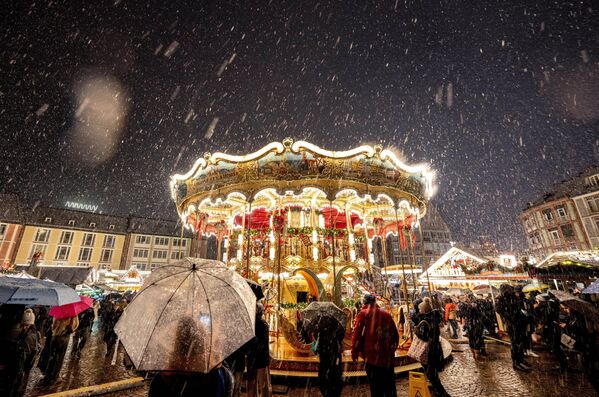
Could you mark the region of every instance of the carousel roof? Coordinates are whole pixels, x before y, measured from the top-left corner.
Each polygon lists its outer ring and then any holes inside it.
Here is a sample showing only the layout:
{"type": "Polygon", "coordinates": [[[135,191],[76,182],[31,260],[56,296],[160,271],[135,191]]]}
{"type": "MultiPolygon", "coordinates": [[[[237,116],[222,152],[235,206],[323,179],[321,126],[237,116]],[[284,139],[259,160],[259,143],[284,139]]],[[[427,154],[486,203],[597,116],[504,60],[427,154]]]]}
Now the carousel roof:
{"type": "Polygon", "coordinates": [[[185,174],[171,176],[171,191],[179,213],[183,217],[203,207],[227,216],[251,202],[257,206],[267,207],[282,197],[297,201],[299,205],[317,201],[321,204],[332,201],[343,204],[362,205],[367,202],[373,206],[386,205],[399,208],[403,205],[412,213],[417,213],[419,218],[425,215],[427,202],[433,191],[433,174],[426,165],[409,165],[404,163],[390,150],[377,146],[364,145],[347,151],[329,151],[304,141],[296,141],[288,138],[280,142],[273,142],[254,152],[243,156],[220,153],[207,153],[195,162],[194,166],[185,174]]]}

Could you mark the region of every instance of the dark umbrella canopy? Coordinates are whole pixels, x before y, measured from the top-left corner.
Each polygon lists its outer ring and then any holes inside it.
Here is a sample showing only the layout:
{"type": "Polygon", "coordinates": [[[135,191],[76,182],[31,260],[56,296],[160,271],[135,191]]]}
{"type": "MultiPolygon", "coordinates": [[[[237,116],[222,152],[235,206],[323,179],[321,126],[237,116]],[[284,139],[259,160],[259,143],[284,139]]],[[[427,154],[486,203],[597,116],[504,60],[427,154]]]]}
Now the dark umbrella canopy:
{"type": "Polygon", "coordinates": [[[153,272],[145,281],[143,287],[128,306],[116,326],[115,330],[131,359],[138,370],[200,372],[207,373],[254,336],[256,301],[254,294],[244,279],[221,262],[205,259],[188,258],[178,263],[161,267],[153,272]]]}
{"type": "Polygon", "coordinates": [[[347,315],[337,306],[331,302],[324,302],[314,301],[308,305],[305,309],[301,311],[305,326],[307,327],[316,328],[321,317],[326,316],[336,320],[340,325],[345,326],[347,315]]]}
{"type": "Polygon", "coordinates": [[[547,293],[559,301],[559,303],[564,305],[579,313],[589,320],[593,322],[599,322],[599,310],[594,305],[575,296],[566,292],[555,290],[551,290],[547,293]]]}

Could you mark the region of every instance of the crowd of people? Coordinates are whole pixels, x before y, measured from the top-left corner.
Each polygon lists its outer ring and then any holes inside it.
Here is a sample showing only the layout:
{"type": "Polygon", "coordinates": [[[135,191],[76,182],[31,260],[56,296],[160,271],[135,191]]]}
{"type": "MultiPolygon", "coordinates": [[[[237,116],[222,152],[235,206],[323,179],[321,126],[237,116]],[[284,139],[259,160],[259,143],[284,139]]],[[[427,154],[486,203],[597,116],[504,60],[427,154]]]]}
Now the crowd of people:
{"type": "MultiPolygon", "coordinates": [[[[557,363],[554,370],[563,372],[580,363],[595,389],[599,384],[599,359],[596,353],[599,346],[599,330],[595,330],[596,318],[588,318],[588,313],[573,310],[550,294],[534,291],[525,295],[521,287],[503,284],[495,297],[476,295],[469,291],[460,296],[445,295],[439,292],[414,296],[410,306],[402,307],[396,320],[388,307],[380,307],[374,295],[364,295],[361,305],[357,304],[352,325],[351,357],[355,361],[363,359],[372,397],[396,397],[394,368],[396,351],[400,340],[400,329],[404,333],[412,332],[413,338],[427,345],[425,358],[420,362],[435,396],[449,396],[438,377],[445,364],[440,339],[443,328],[451,340],[466,337],[475,360],[486,358],[485,339],[494,339],[510,343],[513,369],[529,373],[533,368],[530,358],[538,357],[533,350],[545,349],[554,355],[557,363]]],[[[47,306],[0,305],[0,342],[5,348],[0,353],[0,394],[11,397],[24,395],[30,372],[36,363],[43,375],[43,382],[49,384],[57,382],[70,343],[72,360],[79,360],[93,329],[100,331],[106,350],[106,357],[115,356],[118,340],[114,328],[131,298],[115,294],[95,302],[94,306],[73,317],[57,318],[49,316],[47,306]]],[[[243,376],[247,379],[247,397],[271,396],[269,340],[269,325],[264,317],[264,306],[256,304],[255,337],[232,354],[208,374],[158,373],[151,382],[149,396],[175,395],[190,396],[199,391],[218,397],[240,397],[243,376]]],[[[340,397],[343,389],[343,362],[345,324],[323,314],[316,323],[306,324],[305,331],[312,342],[313,351],[319,358],[319,387],[323,397],[340,397]]]]}
{"type": "Polygon", "coordinates": [[[3,347],[0,353],[0,395],[11,397],[24,396],[30,373],[36,364],[43,376],[41,384],[50,385],[60,381],[60,374],[70,344],[71,360],[79,360],[93,329],[94,324],[98,323],[106,346],[106,357],[111,354],[117,340],[114,327],[128,302],[120,294],[94,302],[94,307],[88,308],[77,315],[63,318],[56,318],[49,315],[49,308],[45,306],[4,305],[0,306],[0,343],[3,347]]]}

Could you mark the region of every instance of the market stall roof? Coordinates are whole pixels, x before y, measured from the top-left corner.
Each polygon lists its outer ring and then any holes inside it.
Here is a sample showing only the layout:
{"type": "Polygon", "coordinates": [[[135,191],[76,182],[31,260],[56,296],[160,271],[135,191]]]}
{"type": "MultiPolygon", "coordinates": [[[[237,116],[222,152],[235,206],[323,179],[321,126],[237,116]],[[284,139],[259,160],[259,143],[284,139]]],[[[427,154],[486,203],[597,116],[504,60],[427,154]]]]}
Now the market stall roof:
{"type": "Polygon", "coordinates": [[[539,269],[549,268],[555,266],[567,266],[569,265],[589,268],[594,267],[599,268],[599,250],[589,250],[585,251],[562,251],[551,254],[537,265],[536,268],[539,269]]]}
{"type": "Polygon", "coordinates": [[[562,251],[551,254],[532,269],[531,273],[535,276],[542,278],[560,278],[564,277],[573,278],[586,278],[599,275],[599,250],[587,250],[585,251],[562,251]]]}
{"type": "Polygon", "coordinates": [[[420,281],[426,281],[427,277],[432,278],[437,278],[441,277],[443,278],[450,277],[465,278],[466,275],[459,265],[458,267],[447,266],[448,262],[456,258],[468,258],[480,264],[486,263],[486,261],[478,257],[456,247],[452,247],[426,270],[422,274],[420,277],[420,281]]]}
{"type": "Polygon", "coordinates": [[[525,279],[529,278],[528,274],[516,271],[516,268],[503,266],[499,262],[491,261],[479,257],[456,247],[452,247],[426,270],[419,278],[422,283],[428,280],[449,280],[464,281],[487,280],[498,280],[525,279]]]}
{"type": "MultiPolygon", "coordinates": [[[[37,274],[38,278],[43,279],[48,279],[60,283],[73,286],[83,283],[88,277],[92,270],[92,267],[66,266],[42,265],[38,265],[37,270],[39,271],[37,274]]],[[[17,265],[17,269],[27,271],[30,267],[27,265],[17,265]]]]}

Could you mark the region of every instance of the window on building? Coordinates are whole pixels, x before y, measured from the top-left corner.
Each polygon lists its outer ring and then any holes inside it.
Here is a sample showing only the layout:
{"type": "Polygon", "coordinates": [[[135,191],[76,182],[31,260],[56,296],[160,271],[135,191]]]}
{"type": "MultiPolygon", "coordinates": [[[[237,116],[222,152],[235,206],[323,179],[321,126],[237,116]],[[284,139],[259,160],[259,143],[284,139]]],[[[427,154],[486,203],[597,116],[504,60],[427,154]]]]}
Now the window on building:
{"type": "Polygon", "coordinates": [[[553,221],[553,214],[551,210],[552,209],[546,209],[542,211],[544,219],[549,222],[553,221]]]}
{"type": "Polygon", "coordinates": [[[549,235],[554,244],[559,244],[560,242],[560,238],[559,231],[556,229],[551,229],[553,230],[549,230],[549,235]]]}
{"type": "Polygon", "coordinates": [[[67,261],[70,253],[71,247],[69,246],[58,246],[54,260],[59,261],[67,261]]]}
{"type": "Polygon", "coordinates": [[[78,261],[85,262],[89,262],[91,259],[93,249],[88,247],[82,247],[80,250],[79,254],[78,261]]]}
{"type": "Polygon", "coordinates": [[[147,267],[147,264],[145,263],[133,263],[134,267],[135,265],[138,270],[140,270],[145,271],[147,267]]]}
{"type": "Polygon", "coordinates": [[[40,228],[39,230],[38,228],[35,236],[34,241],[37,242],[47,243],[49,238],[50,233],[50,229],[42,229],[40,228]]]}
{"type": "Polygon", "coordinates": [[[566,238],[570,238],[574,236],[574,233],[573,228],[571,224],[567,224],[561,226],[562,235],[566,238]]]}
{"type": "Polygon", "coordinates": [[[431,241],[430,232],[426,231],[424,232],[423,233],[423,241],[427,242],[431,241]]]}
{"type": "Polygon", "coordinates": [[[112,249],[102,249],[100,258],[100,262],[104,262],[104,263],[112,261],[113,251],[112,249]]]}
{"type": "Polygon", "coordinates": [[[591,186],[599,186],[599,174],[597,174],[590,176],[588,179],[588,184],[591,186]]]}
{"type": "Polygon", "coordinates": [[[110,224],[109,226],[109,230],[114,230],[115,229],[115,225],[114,224],[110,224]]]}
{"type": "Polygon", "coordinates": [[[84,233],[81,245],[87,247],[92,247],[95,243],[95,234],[93,233],[84,233]]]}
{"type": "Polygon", "coordinates": [[[114,248],[115,246],[115,236],[113,235],[107,235],[104,237],[103,248],[114,248]]]}
{"type": "Polygon", "coordinates": [[[150,238],[149,236],[139,235],[137,236],[136,237],[136,244],[145,245],[150,244],[150,238]]]}
{"type": "Polygon", "coordinates": [[[86,262],[78,262],[76,265],[79,267],[86,267],[90,266],[90,264],[86,262]]]}
{"type": "Polygon", "coordinates": [[[152,254],[152,258],[157,259],[166,259],[168,256],[168,251],[166,250],[153,250],[152,254]]]}
{"type": "Polygon", "coordinates": [[[50,223],[52,222],[52,218],[50,217],[45,217],[44,222],[46,223],[50,223]]]}
{"type": "Polygon", "coordinates": [[[73,240],[73,237],[74,233],[70,231],[62,231],[59,242],[59,244],[64,245],[71,245],[73,240]]]}
{"type": "Polygon", "coordinates": [[[89,225],[90,228],[94,228],[96,227],[96,223],[94,222],[90,222],[89,225]]]}
{"type": "Polygon", "coordinates": [[[161,246],[168,246],[168,241],[170,240],[166,237],[155,237],[154,241],[154,245],[161,246]]]}
{"type": "Polygon", "coordinates": [[[75,222],[76,224],[75,220],[69,220],[68,223],[69,226],[75,226],[75,222]]]}
{"type": "Polygon", "coordinates": [[[594,226],[595,224],[596,231],[599,235],[599,215],[598,217],[594,217],[593,220],[594,226]]]}
{"type": "Polygon", "coordinates": [[[133,257],[136,258],[148,258],[149,250],[147,249],[139,249],[137,248],[133,250],[133,257]]]}
{"type": "Polygon", "coordinates": [[[567,211],[565,207],[566,206],[559,206],[555,208],[557,209],[556,210],[558,217],[563,218],[567,216],[567,211]]]}
{"type": "Polygon", "coordinates": [[[0,238],[3,237],[6,231],[8,225],[3,223],[0,223],[0,238]]]}
{"type": "Polygon", "coordinates": [[[589,211],[592,213],[594,213],[599,212],[599,197],[591,197],[586,199],[586,203],[589,211]]]}
{"type": "Polygon", "coordinates": [[[182,259],[184,255],[184,253],[180,251],[173,251],[171,254],[171,259],[176,260],[182,259]]]}
{"type": "Polygon", "coordinates": [[[110,264],[105,263],[101,263],[99,266],[100,269],[103,270],[109,270],[110,268],[110,264]]]}
{"type": "Polygon", "coordinates": [[[46,252],[47,246],[43,244],[33,244],[33,245],[28,258],[31,259],[35,253],[39,252],[40,253],[41,253],[42,260],[46,252]]]}
{"type": "Polygon", "coordinates": [[[185,239],[175,238],[173,240],[173,246],[178,247],[185,247],[186,245],[186,241],[185,239]]]}

